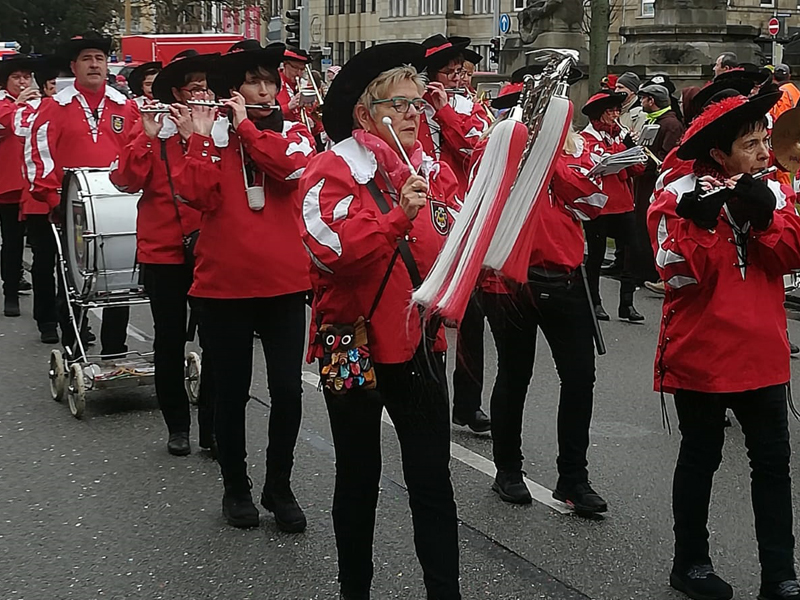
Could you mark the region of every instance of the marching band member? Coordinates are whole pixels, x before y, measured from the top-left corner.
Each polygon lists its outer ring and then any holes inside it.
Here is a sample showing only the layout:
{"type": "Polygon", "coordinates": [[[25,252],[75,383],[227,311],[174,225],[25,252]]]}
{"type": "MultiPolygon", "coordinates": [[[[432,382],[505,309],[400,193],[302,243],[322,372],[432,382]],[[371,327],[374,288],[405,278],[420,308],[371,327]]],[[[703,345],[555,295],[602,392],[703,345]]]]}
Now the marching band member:
{"type": "Polygon", "coordinates": [[[152,89],[154,80],[162,69],[162,63],[159,61],[145,62],[132,70],[128,77],[127,82],[130,89],[134,96],[134,100],[140,109],[148,101],[153,101],[154,98],[152,89]]]}
{"type": "Polygon", "coordinates": [[[254,333],[259,334],[266,359],[271,405],[265,481],[260,503],[274,514],[278,527],[287,532],[303,532],[307,521],[291,490],[290,480],[302,409],[302,367],[305,331],[306,292],[310,289],[308,258],[300,239],[298,181],[313,152],[313,141],[304,126],[284,120],[279,110],[246,108],[246,104],[274,106],[281,81],[278,71],[285,46],[274,43],[263,50],[231,52],[217,59],[209,80],[231,116],[230,126],[220,127],[211,108],[192,106],[193,130],[182,166],[176,169],[176,194],[202,213],[201,231],[196,248],[197,261],[190,295],[202,301],[201,324],[212,359],[213,376],[216,382],[215,431],[224,486],[223,514],[232,527],[257,527],[260,516],[252,500],[246,460],[245,409],[250,396],[254,333]]]}
{"type": "Polygon", "coordinates": [[[441,600],[460,599],[456,508],[450,479],[448,406],[443,353],[445,346],[443,334],[425,333],[418,311],[408,311],[412,290],[430,270],[451,226],[447,207],[457,190],[457,182],[448,164],[436,162],[424,153],[418,138],[425,86],[417,71],[423,65],[425,49],[418,44],[399,42],[375,45],[355,55],[342,69],[329,89],[323,118],[326,131],[337,145],[312,160],[301,181],[305,243],[311,254],[314,297],[309,360],[320,359],[323,388],[336,452],[336,480],[332,512],[337,545],[342,600],[368,599],[373,575],[372,548],[381,469],[381,413],[386,407],[399,439],[414,528],[414,539],[428,597],[441,600]],[[397,146],[386,123],[390,122],[403,148],[397,146]],[[413,174],[402,157],[405,151],[411,159],[413,174]]]}
{"type": "Polygon", "coordinates": [[[24,55],[14,55],[0,61],[0,141],[0,156],[5,174],[0,183],[0,235],[2,239],[0,250],[0,277],[2,278],[4,299],[3,314],[8,317],[20,317],[19,288],[23,272],[24,224],[20,219],[20,204],[23,190],[26,186],[23,175],[23,146],[20,140],[15,134],[15,116],[18,109],[29,100],[40,98],[39,90],[33,85],[32,76],[34,60],[24,55]]]}
{"type": "MultiPolygon", "coordinates": [[[[148,295],[154,323],[155,385],[160,408],[169,432],[168,451],[174,455],[188,455],[191,451],[189,436],[191,420],[189,401],[185,388],[184,373],[188,293],[192,282],[192,239],[196,238],[200,225],[200,213],[180,201],[174,194],[174,171],[183,163],[184,147],[193,133],[191,118],[186,102],[191,99],[208,99],[206,72],[217,55],[202,55],[186,50],[158,73],[153,89],[156,99],[165,104],[173,104],[167,117],[162,119],[146,111],[132,133],[131,140],[122,150],[110,176],[112,183],[125,193],[143,192],[137,206],[137,261],[141,266],[145,291],[148,295]]],[[[209,352],[204,354],[204,370],[198,402],[199,443],[202,448],[213,449],[213,401],[209,386],[213,379],[209,352]]],[[[141,73],[147,88],[148,69],[141,73]]]]}
{"type": "Polygon", "coordinates": [[[655,367],[655,389],[674,394],[682,442],[673,480],[673,505],[675,546],[670,585],[692,597],[725,600],[733,597],[732,587],[715,574],[709,552],[708,512],[713,476],[721,463],[726,408],[732,409],[741,425],[750,460],[752,500],[761,567],[760,600],[800,599],[795,570],[791,481],[789,473],[790,448],[787,415],[787,385],[790,379],[790,359],[784,305],[783,274],[800,267],[800,220],[793,207],[794,195],[790,187],[752,177],[769,165],[770,151],[765,116],[781,95],[777,91],[748,99],[738,94],[713,103],[693,121],[677,151],[678,159],[694,161],[693,172],[657,191],[648,214],[648,225],[658,268],[666,289],[655,367]]]}
{"type": "MultiPolygon", "coordinates": [[[[609,197],[584,175],[593,165],[583,138],[570,129],[563,150],[556,158],[553,176],[543,191],[521,235],[534,240],[529,261],[528,283],[518,289],[494,293],[486,292],[483,296],[498,355],[497,377],[491,399],[493,451],[497,474],[492,488],[505,502],[525,504],[533,501],[522,475],[522,420],[525,401],[533,372],[538,330],[542,330],[552,353],[560,381],[557,427],[558,431],[558,481],[552,497],[571,505],[579,515],[588,516],[607,511],[607,503],[592,487],[588,480],[587,459],[595,377],[594,335],[595,325],[582,273],[584,240],[582,224],[600,216],[609,197]]],[[[492,103],[495,108],[504,109],[516,105],[520,92],[509,88],[492,103]]],[[[476,153],[480,159],[482,147],[476,153]]]]}
{"type": "MultiPolygon", "coordinates": [[[[599,217],[585,224],[588,253],[586,267],[589,285],[595,307],[596,316],[600,320],[610,320],[609,316],[603,308],[599,290],[600,269],[605,255],[607,237],[613,237],[618,245],[625,248],[618,314],[619,318],[635,322],[645,319],[633,306],[635,284],[630,266],[636,253],[636,234],[633,196],[630,179],[644,171],[642,165],[625,169],[619,173],[602,177],[602,189],[609,199],[599,217]]],[[[627,131],[622,129],[617,120],[626,95],[613,92],[601,91],[589,98],[581,112],[589,118],[590,122],[581,133],[586,143],[586,151],[598,160],[605,155],[625,151],[627,131]]]]}
{"type": "MultiPolygon", "coordinates": [[[[424,98],[427,102],[420,126],[420,140],[426,153],[447,163],[455,173],[459,186],[457,197],[463,202],[467,189],[469,165],[473,149],[488,126],[490,120],[483,105],[473,102],[467,95],[455,94],[447,89],[466,86],[463,63],[468,60],[474,63],[480,62],[481,56],[468,48],[471,39],[459,37],[447,38],[439,33],[421,42],[426,49],[426,67],[430,82],[424,98]]],[[[484,313],[480,305],[480,292],[475,292],[459,329],[456,357],[456,369],[453,376],[454,395],[452,420],[455,424],[468,427],[477,433],[491,430],[491,420],[481,408],[484,364],[484,313]]]]}
{"type": "MultiPolygon", "coordinates": [[[[31,147],[29,156],[26,149],[27,176],[30,182],[30,198],[22,212],[27,215],[56,215],[52,212],[60,203],[59,191],[65,169],[84,167],[108,168],[123,148],[138,118],[138,110],[135,104],[106,83],[107,59],[112,40],[91,32],[65,42],[63,51],[75,76],[75,81],[52,98],[42,102],[30,133],[31,147]]],[[[104,309],[101,337],[103,355],[118,355],[127,352],[126,342],[129,307],[104,309]]],[[[45,253],[52,244],[42,240],[46,236],[53,236],[46,219],[38,218],[36,224],[28,230],[35,248],[38,244],[45,253]]],[[[67,315],[65,289],[59,296],[64,305],[61,315],[62,342],[68,354],[72,354],[74,332],[67,315]]],[[[41,264],[41,269],[53,268],[49,265],[41,264]]]]}
{"type": "Polygon", "coordinates": [[[280,73],[282,82],[277,100],[285,117],[295,122],[306,124],[313,135],[318,135],[322,130],[321,124],[316,123],[309,113],[308,108],[302,104],[301,83],[305,77],[305,68],[311,59],[309,54],[304,50],[296,48],[286,47],[285,53],[280,73]]]}

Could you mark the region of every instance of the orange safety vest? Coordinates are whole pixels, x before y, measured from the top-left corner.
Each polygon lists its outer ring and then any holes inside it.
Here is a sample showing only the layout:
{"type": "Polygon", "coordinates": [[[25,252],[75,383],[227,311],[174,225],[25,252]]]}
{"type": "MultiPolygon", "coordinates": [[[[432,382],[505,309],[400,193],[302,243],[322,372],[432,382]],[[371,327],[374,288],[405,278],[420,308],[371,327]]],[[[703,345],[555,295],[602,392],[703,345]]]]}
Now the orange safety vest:
{"type": "Polygon", "coordinates": [[[791,81],[779,86],[783,93],[780,99],[770,111],[773,121],[777,121],[781,114],[797,106],[800,101],[800,91],[791,81]]]}

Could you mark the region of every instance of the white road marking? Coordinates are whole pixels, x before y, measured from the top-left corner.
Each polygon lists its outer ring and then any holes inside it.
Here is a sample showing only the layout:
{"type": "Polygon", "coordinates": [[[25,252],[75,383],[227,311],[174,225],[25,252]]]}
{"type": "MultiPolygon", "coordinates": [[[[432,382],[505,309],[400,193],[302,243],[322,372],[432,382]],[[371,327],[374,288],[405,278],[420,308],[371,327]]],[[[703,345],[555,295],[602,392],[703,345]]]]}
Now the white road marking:
{"type": "MultiPolygon", "coordinates": [[[[474,452],[463,446],[451,441],[450,445],[452,458],[492,478],[496,477],[496,468],[492,461],[479,454],[474,452]]],[[[523,479],[530,492],[533,499],[538,502],[545,505],[562,514],[568,514],[574,511],[567,505],[552,498],[552,491],[525,476],[523,479]]],[[[303,381],[314,388],[318,388],[320,378],[316,373],[304,370],[302,374],[303,381]]],[[[393,426],[391,419],[384,408],[382,418],[383,422],[393,426]]]]}
{"type": "MultiPolygon", "coordinates": [[[[151,342],[152,338],[148,334],[134,326],[128,323],[127,330],[127,334],[131,337],[141,342],[151,342]]],[[[95,308],[91,308],[90,312],[99,319],[102,320],[102,316],[101,309],[95,308]]]]}

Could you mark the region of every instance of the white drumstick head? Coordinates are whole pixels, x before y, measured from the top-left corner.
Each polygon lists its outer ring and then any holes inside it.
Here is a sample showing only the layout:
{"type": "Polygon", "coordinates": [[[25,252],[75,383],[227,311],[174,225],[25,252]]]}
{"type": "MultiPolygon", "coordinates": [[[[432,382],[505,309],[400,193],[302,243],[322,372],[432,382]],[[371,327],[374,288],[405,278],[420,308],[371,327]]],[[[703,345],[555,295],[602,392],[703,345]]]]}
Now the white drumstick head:
{"type": "Polygon", "coordinates": [[[389,116],[385,116],[382,120],[383,124],[390,128],[392,128],[392,120],[389,116]]]}

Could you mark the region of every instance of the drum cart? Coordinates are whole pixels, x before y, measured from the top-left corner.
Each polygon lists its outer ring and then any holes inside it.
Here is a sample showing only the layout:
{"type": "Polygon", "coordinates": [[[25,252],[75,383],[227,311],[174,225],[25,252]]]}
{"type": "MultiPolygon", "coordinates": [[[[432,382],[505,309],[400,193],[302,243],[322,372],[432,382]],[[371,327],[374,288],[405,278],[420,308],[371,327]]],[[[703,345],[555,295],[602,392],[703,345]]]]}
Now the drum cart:
{"type": "MultiPolygon", "coordinates": [[[[86,393],[97,390],[137,387],[154,384],[154,353],[133,351],[111,357],[89,354],[80,334],[87,323],[89,310],[147,305],[149,300],[138,280],[139,266],[135,265],[136,239],[135,227],[137,195],[121,193],[111,185],[107,169],[76,169],[65,172],[61,199],[62,225],[52,226],[57,248],[57,273],[66,295],[69,324],[74,329],[75,342],[65,356],[58,348],[51,351],[49,362],[49,378],[51,397],[59,403],[66,397],[72,415],[80,419],[85,411],[86,393]]],[[[199,390],[200,358],[192,351],[186,359],[186,388],[191,400],[195,401],[199,390]]]]}

